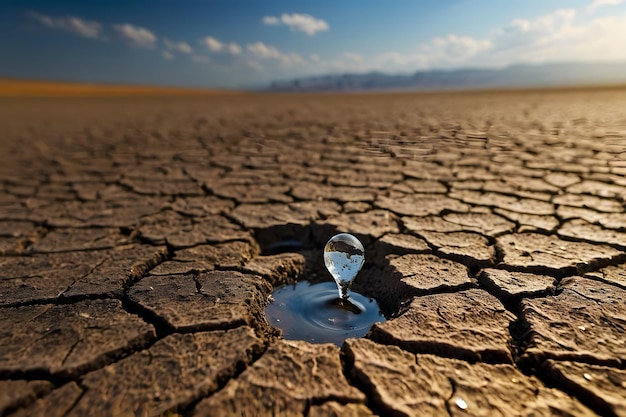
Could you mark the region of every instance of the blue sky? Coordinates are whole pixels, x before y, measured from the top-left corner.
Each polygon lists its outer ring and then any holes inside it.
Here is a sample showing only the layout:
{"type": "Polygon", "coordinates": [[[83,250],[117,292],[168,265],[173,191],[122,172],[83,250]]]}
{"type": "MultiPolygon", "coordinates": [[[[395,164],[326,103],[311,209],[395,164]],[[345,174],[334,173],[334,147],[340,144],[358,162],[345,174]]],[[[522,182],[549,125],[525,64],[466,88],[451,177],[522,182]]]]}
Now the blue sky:
{"type": "Polygon", "coordinates": [[[496,0],[374,0],[262,1],[258,0],[202,1],[17,1],[0,0],[0,76],[60,80],[232,88],[263,85],[272,80],[333,73],[379,71],[394,73],[410,73],[416,70],[469,67],[500,67],[520,63],[626,60],[626,0],[531,0],[515,2],[496,0]]]}

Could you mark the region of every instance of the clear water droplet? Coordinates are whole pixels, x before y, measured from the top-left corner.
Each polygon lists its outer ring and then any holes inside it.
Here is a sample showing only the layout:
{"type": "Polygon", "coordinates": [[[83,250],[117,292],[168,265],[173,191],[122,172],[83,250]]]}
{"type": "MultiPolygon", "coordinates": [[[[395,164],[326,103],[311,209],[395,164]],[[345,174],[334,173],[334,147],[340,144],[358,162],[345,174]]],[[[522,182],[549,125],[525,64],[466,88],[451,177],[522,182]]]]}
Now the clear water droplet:
{"type": "Polygon", "coordinates": [[[349,296],[349,291],[353,281],[362,267],[365,259],[364,254],[364,248],[360,241],[351,234],[342,233],[332,237],[325,246],[324,251],[324,261],[328,270],[333,277],[338,287],[340,299],[348,300],[349,296]]]}

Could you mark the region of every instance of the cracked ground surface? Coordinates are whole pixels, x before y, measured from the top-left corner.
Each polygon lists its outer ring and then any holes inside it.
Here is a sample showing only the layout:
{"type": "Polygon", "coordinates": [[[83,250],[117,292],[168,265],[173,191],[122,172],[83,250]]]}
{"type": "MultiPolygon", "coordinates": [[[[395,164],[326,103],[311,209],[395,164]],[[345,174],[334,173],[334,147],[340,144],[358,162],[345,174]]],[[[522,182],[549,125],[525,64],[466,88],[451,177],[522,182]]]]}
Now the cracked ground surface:
{"type": "Polygon", "coordinates": [[[432,94],[281,96],[250,95],[201,98],[11,99],[0,100],[0,415],[13,416],[196,416],[279,415],[292,416],[441,415],[626,416],[626,89],[584,89],[513,92],[432,94]],[[266,321],[264,311],[273,288],[297,280],[330,279],[321,262],[321,246],[338,231],[354,233],[366,246],[366,263],[352,289],[377,299],[388,321],[375,325],[364,339],[348,339],[342,347],[285,340],[266,321]]]}

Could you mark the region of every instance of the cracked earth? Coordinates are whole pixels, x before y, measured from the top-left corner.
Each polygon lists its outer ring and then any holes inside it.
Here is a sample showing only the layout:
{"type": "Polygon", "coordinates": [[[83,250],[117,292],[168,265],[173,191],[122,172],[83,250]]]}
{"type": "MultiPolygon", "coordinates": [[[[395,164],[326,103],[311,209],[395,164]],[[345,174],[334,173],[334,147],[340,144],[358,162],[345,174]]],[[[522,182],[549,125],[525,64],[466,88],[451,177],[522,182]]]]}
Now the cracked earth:
{"type": "Polygon", "coordinates": [[[276,96],[252,95],[196,98],[3,99],[0,104],[0,416],[222,416],[513,415],[626,416],[626,89],[588,89],[484,93],[276,96]],[[336,232],[354,233],[366,246],[366,263],[352,289],[377,299],[388,321],[374,325],[365,338],[347,340],[341,347],[286,340],[268,324],[264,312],[274,288],[300,280],[331,280],[321,261],[323,244],[336,232]]]}

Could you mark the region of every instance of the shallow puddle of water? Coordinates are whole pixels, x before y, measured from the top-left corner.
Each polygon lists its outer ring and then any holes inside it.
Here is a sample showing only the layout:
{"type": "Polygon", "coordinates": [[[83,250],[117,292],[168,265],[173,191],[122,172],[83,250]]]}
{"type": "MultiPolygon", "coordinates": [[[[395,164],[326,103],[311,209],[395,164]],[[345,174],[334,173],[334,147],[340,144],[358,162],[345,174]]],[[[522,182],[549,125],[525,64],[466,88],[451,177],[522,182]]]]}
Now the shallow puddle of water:
{"type": "Polygon", "coordinates": [[[313,343],[333,343],[341,347],[345,339],[363,337],[369,330],[372,324],[386,321],[376,301],[355,292],[350,292],[350,300],[353,305],[345,306],[339,297],[337,287],[334,282],[325,282],[313,284],[303,280],[294,285],[288,285],[277,288],[272,294],[273,301],[266,307],[266,316],[270,326],[282,329],[284,339],[307,341],[313,343]]]}

